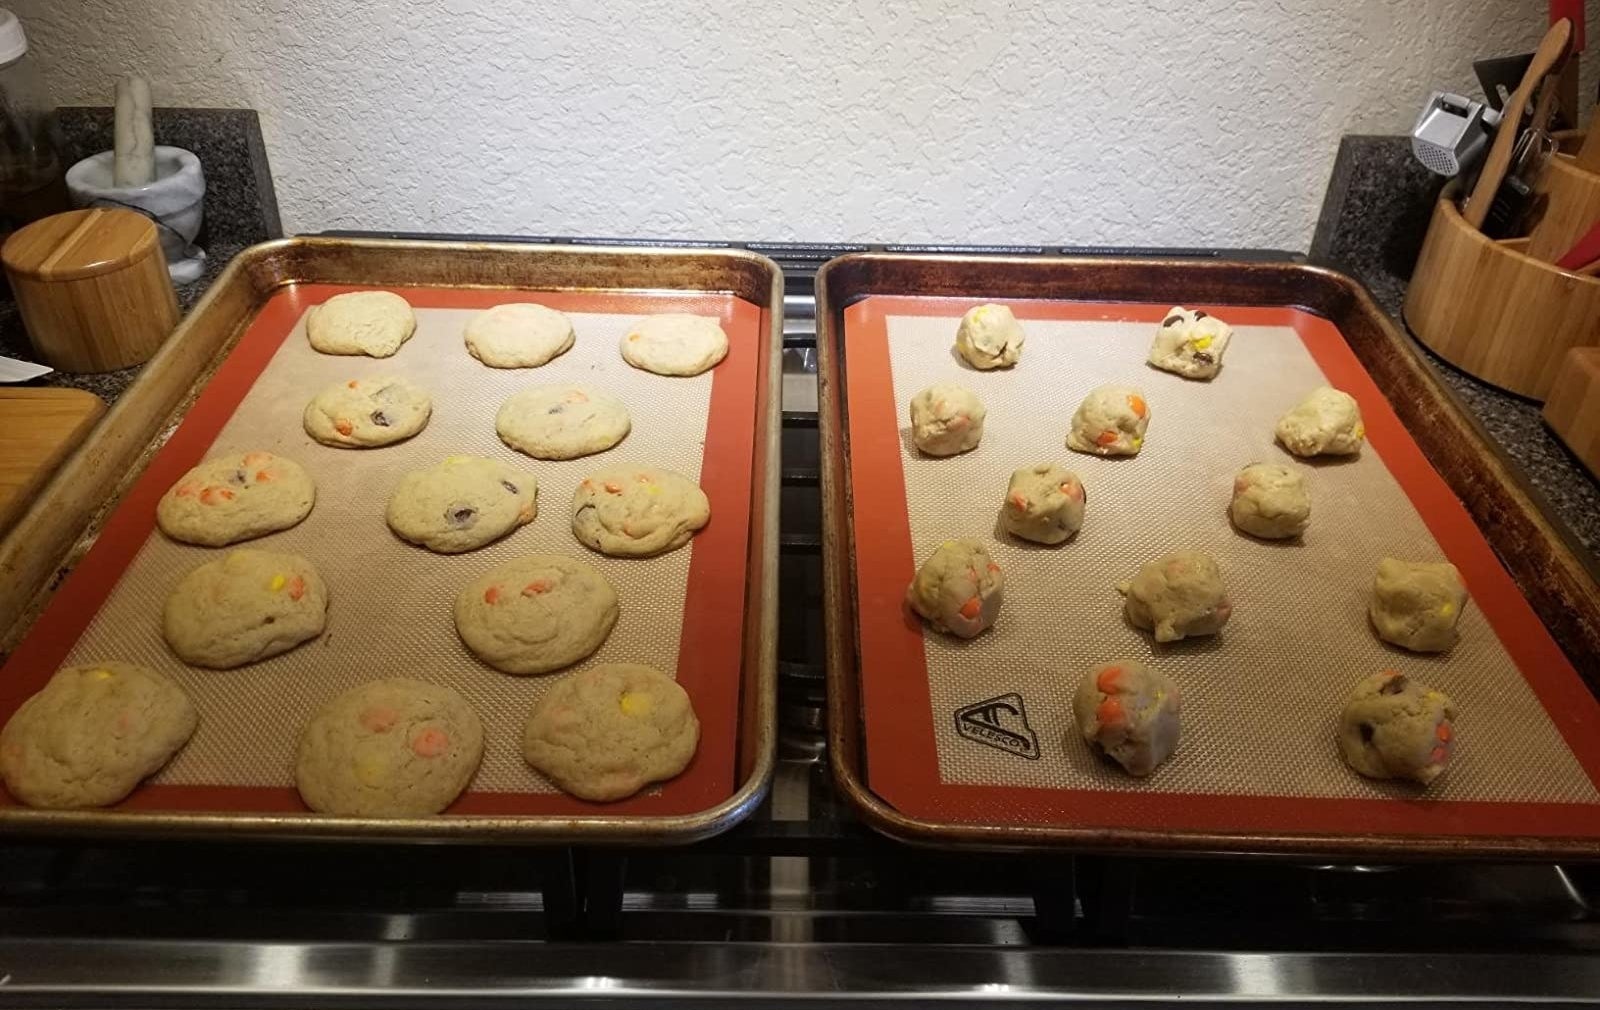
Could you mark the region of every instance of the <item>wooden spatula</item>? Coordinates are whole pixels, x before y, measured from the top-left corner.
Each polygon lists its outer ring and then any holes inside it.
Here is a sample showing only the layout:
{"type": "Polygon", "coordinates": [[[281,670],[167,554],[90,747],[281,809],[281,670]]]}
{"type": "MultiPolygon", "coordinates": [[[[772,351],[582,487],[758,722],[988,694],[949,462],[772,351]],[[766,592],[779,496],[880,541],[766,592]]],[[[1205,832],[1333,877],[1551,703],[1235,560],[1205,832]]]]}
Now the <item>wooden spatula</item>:
{"type": "Polygon", "coordinates": [[[1504,181],[1525,111],[1536,87],[1546,76],[1557,70],[1566,57],[1571,42],[1572,24],[1564,18],[1552,25],[1542,40],[1524,77],[1502,111],[1502,121],[1477,182],[1462,208],[1462,215],[1472,227],[1481,229],[1495,195],[1504,181]]]}

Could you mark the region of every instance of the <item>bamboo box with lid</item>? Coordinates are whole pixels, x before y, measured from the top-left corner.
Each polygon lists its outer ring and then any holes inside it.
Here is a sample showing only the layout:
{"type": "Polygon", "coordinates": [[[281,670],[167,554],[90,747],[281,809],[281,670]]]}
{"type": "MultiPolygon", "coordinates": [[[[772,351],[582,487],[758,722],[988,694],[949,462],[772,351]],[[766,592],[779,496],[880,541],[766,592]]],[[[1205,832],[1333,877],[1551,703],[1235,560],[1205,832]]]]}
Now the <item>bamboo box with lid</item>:
{"type": "Polygon", "coordinates": [[[65,372],[105,372],[148,361],[173,330],[180,315],[154,222],[128,210],[91,208],[50,216],[16,231],[6,241],[0,255],[30,341],[43,362],[65,372]]]}

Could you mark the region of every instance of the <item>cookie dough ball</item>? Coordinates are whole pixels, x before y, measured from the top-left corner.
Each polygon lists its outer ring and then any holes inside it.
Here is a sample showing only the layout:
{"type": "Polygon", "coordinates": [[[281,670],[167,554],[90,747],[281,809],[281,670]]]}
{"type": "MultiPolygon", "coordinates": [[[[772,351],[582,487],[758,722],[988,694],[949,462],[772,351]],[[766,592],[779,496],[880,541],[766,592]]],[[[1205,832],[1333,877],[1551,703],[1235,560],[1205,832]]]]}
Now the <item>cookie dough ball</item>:
{"type": "Polygon", "coordinates": [[[995,623],[1002,603],[1004,576],[983,545],[974,538],[945,541],[921,566],[907,591],[907,601],[912,610],[925,619],[937,630],[965,638],[975,637],[995,623]]]}
{"type": "Polygon", "coordinates": [[[1076,474],[1054,463],[1041,463],[1014,471],[1010,479],[1001,516],[1002,527],[1011,534],[1032,541],[1047,544],[1059,544],[1074,535],[1082,527],[1087,493],[1076,474]]]}
{"type": "Polygon", "coordinates": [[[1467,590],[1456,567],[1448,563],[1407,562],[1385,557],[1379,564],[1369,605],[1369,615],[1373,626],[1381,640],[1417,652],[1439,652],[1449,649],[1458,638],[1457,623],[1468,598],[1467,590]]]}
{"type": "Polygon", "coordinates": [[[537,513],[537,479],[501,461],[479,457],[453,456],[430,468],[408,473],[401,478],[388,504],[387,519],[390,528],[403,539],[436,552],[450,554],[467,552],[497,540],[533,520],[537,513]]]}
{"type": "Polygon", "coordinates": [[[606,555],[631,557],[652,556],[680,548],[710,521],[710,501],[701,488],[687,477],[661,468],[620,466],[602,470],[581,481],[574,495],[572,527],[575,536],[590,548],[606,555]]]}
{"type": "Polygon", "coordinates": [[[913,440],[918,449],[931,456],[949,456],[965,452],[977,446],[982,436],[986,410],[976,395],[969,390],[953,383],[937,383],[922,390],[913,397],[909,406],[913,440]]]}
{"type": "Polygon", "coordinates": [[[985,304],[973,308],[964,315],[958,327],[955,346],[961,357],[976,369],[986,370],[1012,366],[1019,360],[1025,338],[1022,328],[1009,306],[994,304],[985,304]]]}
{"type": "Polygon", "coordinates": [[[1276,439],[1290,452],[1299,457],[1311,457],[1319,455],[1350,455],[1359,453],[1365,433],[1358,405],[1353,397],[1342,391],[1324,385],[1316,389],[1280,419],[1275,430],[1276,439]]]}
{"type": "Polygon", "coordinates": [[[494,306],[474,316],[464,328],[464,341],[470,354],[488,366],[500,368],[538,367],[571,349],[575,339],[573,326],[565,314],[537,303],[511,303],[494,306]]]}
{"type": "Polygon", "coordinates": [[[337,447],[367,448],[383,446],[406,440],[422,430],[431,416],[431,397],[427,391],[408,379],[398,376],[381,376],[373,378],[340,382],[323,389],[307,405],[302,419],[305,432],[321,444],[337,447]]]}
{"type": "Polygon", "coordinates": [[[420,816],[436,814],[447,808],[465,788],[480,764],[484,746],[482,726],[478,716],[458,693],[448,687],[410,679],[397,678],[368,682],[333,699],[318,710],[300,735],[295,766],[296,786],[304,802],[316,812],[352,816],[420,816]]]}
{"type": "Polygon", "coordinates": [[[1141,391],[1133,387],[1111,384],[1096,388],[1087,395],[1073,416],[1066,441],[1067,447],[1076,451],[1103,456],[1135,456],[1142,447],[1149,420],[1149,409],[1141,391]]]}
{"type": "Polygon", "coordinates": [[[1388,671],[1359,680],[1340,714],[1338,724],[1338,743],[1345,763],[1363,776],[1378,779],[1405,778],[1426,785],[1438,777],[1445,769],[1452,755],[1455,709],[1450,698],[1398,672],[1388,671]]]}
{"type": "Polygon", "coordinates": [[[164,494],[157,506],[157,524],[167,536],[183,542],[216,547],[254,538],[295,526],[309,514],[315,501],[315,485],[309,474],[295,461],[262,450],[212,458],[191,469],[164,494]]]}
{"type": "Polygon", "coordinates": [[[562,384],[536,387],[515,393],[503,403],[496,416],[496,430],[502,440],[510,447],[538,459],[557,460],[577,458],[606,450],[618,444],[631,431],[631,419],[626,406],[614,397],[589,386],[562,384]]]}
{"type": "Polygon", "coordinates": [[[416,318],[411,306],[401,296],[385,291],[362,291],[337,295],[310,310],[306,318],[306,332],[311,346],[321,353],[343,355],[392,356],[416,332],[416,318]]]}
{"type": "Polygon", "coordinates": [[[592,566],[574,559],[552,555],[530,555],[496,567],[461,590],[453,606],[457,630],[466,646],[486,663],[503,672],[520,675],[537,674],[566,667],[594,653],[605,641],[619,616],[617,595],[608,580],[592,566]]]}
{"type": "Polygon", "coordinates": [[[1278,464],[1254,463],[1242,469],[1235,478],[1229,514],[1235,526],[1246,533],[1265,539],[1284,539],[1301,535],[1309,523],[1311,504],[1304,476],[1295,469],[1278,464]]]}
{"type": "Polygon", "coordinates": [[[25,700],[0,732],[0,774],[11,796],[30,807],[74,808],[106,806],[121,801],[143,780],[161,769],[186,743],[197,726],[198,712],[180,687],[155,670],[129,663],[109,662],[60,669],[40,692],[25,700]]]}
{"type": "Polygon", "coordinates": [[[1078,730],[1092,748],[1114,760],[1133,776],[1146,776],[1175,751],[1180,736],[1181,695],[1176,685],[1166,676],[1136,661],[1109,664],[1086,675],[1074,695],[1073,709],[1078,730]]]}
{"type": "Polygon", "coordinates": [[[633,325],[621,341],[621,355],[630,365],[657,374],[671,376],[694,376],[706,371],[724,359],[729,349],[728,337],[715,318],[678,313],[668,313],[649,316],[633,325]]]}
{"type": "Polygon", "coordinates": [[[673,778],[685,769],[695,753],[699,737],[699,724],[687,693],[671,678],[647,666],[631,664],[601,664],[559,680],[536,704],[523,732],[524,760],[565,792],[589,801],[606,802],[624,799],[648,785],[673,778]]]}
{"type": "Polygon", "coordinates": [[[1188,310],[1176,305],[1170,311],[1159,327],[1147,360],[1151,366],[1192,379],[1209,380],[1220,371],[1224,354],[1231,339],[1232,331],[1228,324],[1200,310],[1188,310]]]}
{"type": "Polygon", "coordinates": [[[187,664],[224,670],[275,656],[323,633],[329,597],[325,584],[310,562],[298,555],[238,548],[189,572],[177,583],[166,602],[163,615],[163,635],[175,654],[187,664]]]}
{"type": "Polygon", "coordinates": [[[1206,553],[1193,551],[1178,551],[1145,565],[1133,579],[1120,585],[1117,590],[1125,595],[1125,614],[1130,623],[1139,628],[1153,631],[1156,642],[1169,642],[1217,633],[1229,620],[1232,610],[1217,563],[1206,553]]]}

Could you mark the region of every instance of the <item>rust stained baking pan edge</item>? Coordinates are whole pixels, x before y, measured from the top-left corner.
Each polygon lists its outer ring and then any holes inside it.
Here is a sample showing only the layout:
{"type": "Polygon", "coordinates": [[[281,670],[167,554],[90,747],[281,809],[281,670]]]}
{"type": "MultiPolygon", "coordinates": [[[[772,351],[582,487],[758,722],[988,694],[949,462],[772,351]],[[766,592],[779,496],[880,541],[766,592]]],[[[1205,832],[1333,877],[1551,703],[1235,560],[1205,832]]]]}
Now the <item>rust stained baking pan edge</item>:
{"type": "Polygon", "coordinates": [[[915,295],[981,298],[1052,298],[1092,296],[1095,301],[1162,301],[1167,290],[1182,290],[1191,301],[1221,304],[1277,304],[1305,309],[1334,321],[1402,419],[1491,544],[1550,632],[1595,691],[1594,657],[1600,656],[1600,586],[1566,537],[1543,515],[1518,472],[1491,443],[1426,362],[1359,284],[1338,272],[1304,265],[1055,257],[922,256],[862,252],[826,263],[817,276],[819,379],[829,751],[835,782],[868,823],[888,836],[913,844],[1005,851],[1048,849],[1079,851],[1229,853],[1405,859],[1600,857],[1600,842],[1579,838],[1352,835],[1172,831],[937,822],[906,816],[879,798],[866,780],[855,624],[854,534],[850,518],[842,314],[848,304],[871,295],[915,295]]]}
{"type": "Polygon", "coordinates": [[[301,814],[253,814],[0,808],[0,832],[76,836],[212,837],[248,835],[254,838],[548,843],[685,844],[715,835],[739,822],[759,805],[769,789],[775,761],[778,466],[783,274],[771,259],[742,250],[663,249],[370,239],[292,238],[251,246],[236,257],[0,543],[0,646],[9,651],[30,626],[62,579],[93,543],[99,529],[274,290],[292,283],[316,283],[563,290],[700,291],[735,294],[761,307],[766,347],[765,403],[752,474],[754,501],[750,531],[751,580],[747,586],[736,791],[710,809],[690,814],[649,817],[609,815],[364,818],[301,814]]]}

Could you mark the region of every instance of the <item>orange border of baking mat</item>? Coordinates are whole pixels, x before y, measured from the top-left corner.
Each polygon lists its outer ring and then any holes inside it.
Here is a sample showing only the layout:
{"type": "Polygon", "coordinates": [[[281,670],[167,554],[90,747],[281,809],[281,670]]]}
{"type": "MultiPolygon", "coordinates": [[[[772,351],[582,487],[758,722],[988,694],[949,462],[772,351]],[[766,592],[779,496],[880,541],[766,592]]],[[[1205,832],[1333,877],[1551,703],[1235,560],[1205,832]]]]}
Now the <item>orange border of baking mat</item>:
{"type": "MultiPolygon", "coordinates": [[[[905,494],[899,405],[894,396],[886,323],[888,315],[962,315],[973,299],[874,295],[844,309],[844,341],[853,528],[872,533],[854,538],[862,696],[869,786],[907,816],[943,821],[1181,830],[1456,835],[1600,835],[1600,804],[1574,804],[1215,795],[949,784],[940,780],[921,622],[905,607],[904,592],[916,571],[905,494]]],[[[1592,782],[1600,782],[1600,707],[1537,617],[1461,504],[1421,451],[1335,326],[1326,319],[1292,308],[1201,305],[1237,325],[1287,326],[1295,330],[1330,383],[1354,395],[1361,408],[1369,440],[1452,562],[1460,568],[1475,600],[1592,782]]],[[[999,299],[1022,320],[1159,322],[1167,305],[999,299]]]]}
{"type": "MultiPolygon", "coordinates": [[[[727,293],[589,293],[300,284],[273,294],[205,387],[181,423],[105,523],[95,544],[67,579],[0,672],[0,722],[7,718],[58,668],[154,529],[157,501],[173,482],[201,459],[306,310],[336,294],[359,290],[392,290],[419,308],[481,308],[512,301],[533,301],[570,312],[644,315],[664,311],[697,312],[718,317],[731,339],[727,356],[714,370],[699,483],[712,503],[712,521],[693,539],[676,676],[692,698],[701,726],[701,745],[686,771],[659,789],[611,804],[590,803],[562,794],[471,792],[464,794],[447,813],[490,815],[674,815],[700,812],[733,795],[743,626],[726,615],[743,612],[760,358],[764,350],[760,307],[727,293]]],[[[115,809],[227,812],[307,812],[295,789],[282,787],[184,786],[152,784],[141,787],[115,809]]],[[[15,803],[0,785],[0,806],[15,803]]]]}

